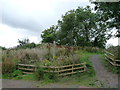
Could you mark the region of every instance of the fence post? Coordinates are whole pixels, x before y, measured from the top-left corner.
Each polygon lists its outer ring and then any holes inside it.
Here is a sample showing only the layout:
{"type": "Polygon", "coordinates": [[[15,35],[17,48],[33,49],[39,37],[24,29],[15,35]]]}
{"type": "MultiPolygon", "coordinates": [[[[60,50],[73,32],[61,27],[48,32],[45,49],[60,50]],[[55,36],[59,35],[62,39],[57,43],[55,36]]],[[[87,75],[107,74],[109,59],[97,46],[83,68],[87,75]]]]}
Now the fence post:
{"type": "Polygon", "coordinates": [[[53,41],[53,61],[55,58],[55,49],[56,43],[57,42],[53,41]]]}
{"type": "Polygon", "coordinates": [[[72,76],[73,74],[73,64],[72,66],[72,76]]]}
{"type": "Polygon", "coordinates": [[[86,63],[84,63],[84,71],[86,71],[86,63]]]}
{"type": "Polygon", "coordinates": [[[60,76],[59,75],[60,75],[59,71],[59,67],[57,70],[58,71],[57,75],[58,74],[58,80],[60,76]]]}

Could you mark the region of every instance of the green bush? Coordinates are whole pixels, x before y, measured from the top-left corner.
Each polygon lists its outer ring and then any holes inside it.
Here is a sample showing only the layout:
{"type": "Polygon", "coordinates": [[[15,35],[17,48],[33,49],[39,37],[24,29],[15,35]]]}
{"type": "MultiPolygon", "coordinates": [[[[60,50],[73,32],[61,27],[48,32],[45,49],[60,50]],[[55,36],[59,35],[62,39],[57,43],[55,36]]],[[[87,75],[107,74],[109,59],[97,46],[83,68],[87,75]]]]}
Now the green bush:
{"type": "Polygon", "coordinates": [[[6,73],[2,75],[2,78],[5,79],[12,79],[13,77],[12,73],[7,73],[6,75],[6,73]]]}
{"type": "Polygon", "coordinates": [[[46,66],[51,66],[52,65],[52,61],[45,59],[47,60],[43,60],[38,63],[36,63],[37,65],[46,66]]]}
{"type": "Polygon", "coordinates": [[[15,70],[11,73],[7,73],[3,74],[3,76],[2,77],[6,79],[22,79],[22,72],[19,70],[15,70]]]}
{"type": "Polygon", "coordinates": [[[42,80],[44,75],[43,69],[41,68],[37,68],[36,72],[35,73],[35,79],[38,80],[42,80]]]}
{"type": "Polygon", "coordinates": [[[42,68],[38,68],[35,73],[36,80],[57,80],[57,75],[53,73],[49,72],[44,73],[46,72],[43,71],[46,69],[42,68]]]}
{"type": "Polygon", "coordinates": [[[57,75],[54,73],[48,72],[50,73],[45,73],[43,77],[45,81],[46,80],[57,80],[57,75]]]}
{"type": "Polygon", "coordinates": [[[114,72],[120,74],[120,68],[118,67],[113,67],[112,70],[114,72]]]}
{"type": "Polygon", "coordinates": [[[22,72],[20,70],[16,70],[12,73],[13,77],[17,77],[22,75],[22,72]]]}
{"type": "Polygon", "coordinates": [[[37,47],[36,46],[36,44],[34,43],[28,43],[23,45],[19,45],[18,44],[17,49],[25,49],[29,48],[29,49],[37,47]]]}
{"type": "Polygon", "coordinates": [[[96,75],[95,71],[93,67],[89,67],[89,69],[88,67],[86,72],[90,77],[91,75],[91,77],[96,75]]]}

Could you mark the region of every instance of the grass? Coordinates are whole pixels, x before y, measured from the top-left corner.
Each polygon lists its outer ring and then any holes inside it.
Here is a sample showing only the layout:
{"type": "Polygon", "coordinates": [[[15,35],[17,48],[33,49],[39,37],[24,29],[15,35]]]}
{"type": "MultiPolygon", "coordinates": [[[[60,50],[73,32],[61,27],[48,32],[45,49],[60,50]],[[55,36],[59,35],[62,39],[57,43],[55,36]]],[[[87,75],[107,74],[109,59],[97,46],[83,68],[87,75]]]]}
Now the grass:
{"type": "Polygon", "coordinates": [[[28,75],[30,74],[26,75],[23,75],[21,71],[17,70],[16,69],[13,73],[5,74],[2,75],[3,80],[4,79],[8,79],[21,80],[32,80],[32,81],[36,80],[35,75],[34,74],[28,75]]]}
{"type": "Polygon", "coordinates": [[[2,74],[0,74],[0,79],[2,79],[2,74]]]}
{"type": "Polygon", "coordinates": [[[36,80],[34,74],[30,74],[32,75],[28,75],[22,76],[23,81],[24,80],[29,80],[33,81],[36,80]]]}
{"type": "Polygon", "coordinates": [[[61,83],[68,82],[72,84],[78,84],[84,86],[90,86],[91,88],[91,85],[96,87],[94,83],[94,85],[91,84],[95,82],[93,82],[95,78],[90,76],[86,74],[81,75],[83,74],[81,74],[79,77],[75,75],[70,77],[64,78],[60,80],[61,83]]]}
{"type": "Polygon", "coordinates": [[[59,79],[61,80],[55,81],[54,81],[47,79],[40,81],[39,87],[44,87],[47,83],[48,85],[52,83],[53,85],[55,83],[64,85],[64,84],[68,83],[67,84],[73,85],[77,85],[76,84],[81,86],[94,87],[104,87],[105,86],[104,83],[98,80],[97,80],[95,71],[93,67],[92,63],[89,59],[90,56],[93,55],[98,54],[102,54],[100,53],[92,53],[84,51],[85,52],[81,51],[77,51],[78,54],[82,56],[80,59],[80,62],[86,62],[87,67],[87,71],[83,73],[79,73],[75,75],[65,77],[61,78],[59,79]]]}
{"type": "Polygon", "coordinates": [[[46,80],[40,81],[39,86],[41,88],[45,87],[45,86],[53,84],[61,85],[65,86],[63,85],[76,85],[81,86],[92,87],[97,88],[104,87],[104,83],[98,80],[97,80],[95,76],[92,76],[87,73],[82,73],[78,76],[79,75],[74,75],[68,76],[61,78],[57,81],[56,82],[51,80],[46,80]]]}
{"type": "Polygon", "coordinates": [[[10,74],[3,74],[2,77],[4,79],[12,79],[12,75],[10,74]]]}
{"type": "MultiPolygon", "coordinates": [[[[45,75],[43,80],[40,80],[39,83],[39,87],[44,87],[42,86],[48,85],[52,83],[64,84],[62,85],[66,84],[66,83],[71,85],[76,84],[81,86],[94,87],[100,87],[104,86],[102,82],[97,80],[96,78],[96,74],[91,61],[89,59],[90,56],[93,55],[98,54],[102,54],[100,53],[92,53],[84,51],[77,51],[77,53],[81,56],[80,61],[81,62],[86,62],[87,70],[87,71],[83,73],[79,73],[75,75],[67,76],[69,77],[64,77],[58,80],[50,79],[49,80],[49,75],[45,75]]],[[[5,74],[4,73],[3,78],[8,79],[15,79],[20,80],[18,79],[27,80],[32,80],[32,81],[36,80],[36,76],[34,74],[32,75],[28,75],[24,76],[18,71],[16,71],[11,74],[5,74]]]]}
{"type": "Polygon", "coordinates": [[[24,80],[35,81],[36,80],[34,74],[32,75],[21,75],[14,77],[10,74],[11,75],[6,74],[2,75],[3,80],[4,79],[8,79],[19,80],[24,80]]]}

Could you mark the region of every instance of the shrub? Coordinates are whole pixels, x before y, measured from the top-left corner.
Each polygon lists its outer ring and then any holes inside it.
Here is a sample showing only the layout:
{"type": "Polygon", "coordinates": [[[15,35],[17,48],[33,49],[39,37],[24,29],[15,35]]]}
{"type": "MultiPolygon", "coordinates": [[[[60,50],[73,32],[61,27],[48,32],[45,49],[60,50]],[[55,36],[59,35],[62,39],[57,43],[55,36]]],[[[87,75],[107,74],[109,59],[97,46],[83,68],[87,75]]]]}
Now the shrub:
{"type": "Polygon", "coordinates": [[[36,80],[46,80],[44,81],[54,80],[54,81],[58,80],[57,75],[57,74],[49,72],[45,73],[44,71],[43,73],[44,68],[38,68],[35,73],[35,76],[36,80]]]}
{"type": "Polygon", "coordinates": [[[52,64],[52,62],[48,60],[44,60],[40,62],[42,66],[51,66],[52,64]]]}
{"type": "Polygon", "coordinates": [[[57,74],[49,72],[50,73],[44,73],[43,79],[46,81],[57,81],[58,79],[57,74]]]}
{"type": "Polygon", "coordinates": [[[35,75],[35,79],[38,80],[42,80],[44,75],[43,69],[41,68],[37,68],[36,72],[34,73],[35,75]]]}
{"type": "Polygon", "coordinates": [[[12,73],[13,77],[17,77],[22,75],[22,72],[20,70],[16,70],[12,73]]]}
{"type": "Polygon", "coordinates": [[[16,69],[16,65],[10,60],[2,62],[2,72],[3,74],[7,73],[11,73],[16,69]]]}

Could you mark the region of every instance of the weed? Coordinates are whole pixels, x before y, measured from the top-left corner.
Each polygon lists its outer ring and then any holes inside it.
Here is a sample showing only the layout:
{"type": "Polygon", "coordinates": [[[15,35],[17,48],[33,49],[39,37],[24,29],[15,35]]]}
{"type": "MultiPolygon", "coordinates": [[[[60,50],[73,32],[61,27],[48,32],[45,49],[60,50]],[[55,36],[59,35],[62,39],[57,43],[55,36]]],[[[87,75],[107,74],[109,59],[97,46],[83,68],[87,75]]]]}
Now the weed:
{"type": "Polygon", "coordinates": [[[19,70],[15,70],[12,74],[13,77],[16,77],[22,75],[22,72],[19,70]]]}
{"type": "Polygon", "coordinates": [[[12,73],[16,68],[15,64],[11,61],[9,60],[2,62],[2,74],[12,73]]]}
{"type": "Polygon", "coordinates": [[[30,74],[22,76],[22,79],[25,80],[33,80],[31,81],[36,80],[35,74],[30,74]]]}
{"type": "Polygon", "coordinates": [[[44,73],[42,68],[37,68],[37,69],[35,73],[35,79],[38,80],[43,80],[44,73]]]}

